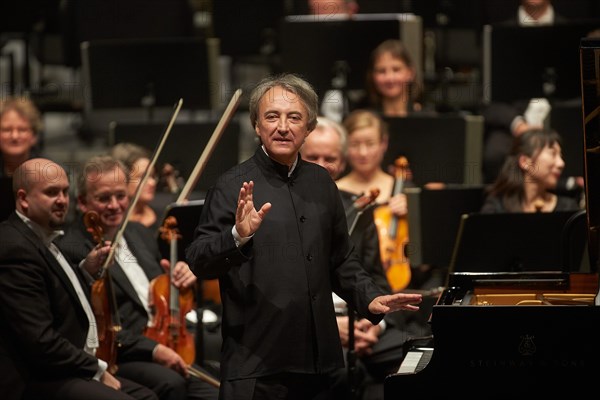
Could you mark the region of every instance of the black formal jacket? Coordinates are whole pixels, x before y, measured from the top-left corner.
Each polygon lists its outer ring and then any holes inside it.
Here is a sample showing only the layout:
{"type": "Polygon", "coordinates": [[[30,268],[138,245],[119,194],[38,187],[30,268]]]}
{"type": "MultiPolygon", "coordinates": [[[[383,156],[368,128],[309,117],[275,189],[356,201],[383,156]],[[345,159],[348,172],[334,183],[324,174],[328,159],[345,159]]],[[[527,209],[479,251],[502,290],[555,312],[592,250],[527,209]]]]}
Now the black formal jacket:
{"type": "Polygon", "coordinates": [[[253,157],[225,173],[209,191],[193,243],[186,250],[187,259],[201,278],[219,278],[223,312],[221,377],[228,380],[261,377],[281,372],[314,373],[328,372],[344,366],[331,292],[335,292],[346,301],[354,305],[359,314],[377,324],[383,316],[370,314],[368,304],[377,296],[383,294],[361,266],[350,242],[344,211],[337,187],[324,168],[300,159],[290,178],[287,167],[272,160],[259,147],[253,157]],[[232,236],[238,195],[243,181],[254,181],[254,204],[257,209],[267,202],[271,202],[272,208],[250,241],[238,249],[232,236]]]}
{"type": "MultiPolygon", "coordinates": [[[[19,396],[28,380],[48,380],[72,377],[79,377],[91,380],[98,370],[98,360],[83,350],[88,332],[89,322],[78,297],[69,279],[56,259],[39,238],[14,212],[0,226],[0,369],[0,396],[19,396]]],[[[75,268],[77,274],[84,285],[80,272],[75,268]]]]}
{"type": "MultiPolygon", "coordinates": [[[[152,362],[152,352],[157,342],[144,336],[144,330],[148,322],[148,316],[133,287],[120,264],[116,263],[109,268],[121,320],[122,328],[118,335],[118,340],[121,345],[118,350],[118,362],[137,361],[152,362]]],[[[136,222],[130,222],[125,231],[124,236],[132,253],[144,271],[149,280],[151,280],[164,272],[159,263],[161,257],[156,240],[149,229],[136,222]]],[[[87,232],[80,216],[67,230],[66,234],[58,243],[61,250],[65,253],[75,262],[80,262],[94,246],[91,234],[87,232]]]]}
{"type": "MultiPolygon", "coordinates": [[[[374,209],[372,206],[366,208],[362,214],[358,217],[354,228],[350,235],[356,251],[363,266],[368,273],[379,287],[386,292],[391,293],[392,291],[384,271],[381,259],[380,246],[377,229],[374,220],[374,209]]],[[[340,190],[341,197],[344,208],[346,211],[352,208],[354,203],[360,196],[346,191],[340,190]]],[[[352,226],[353,219],[347,221],[349,229],[352,226]]]]}

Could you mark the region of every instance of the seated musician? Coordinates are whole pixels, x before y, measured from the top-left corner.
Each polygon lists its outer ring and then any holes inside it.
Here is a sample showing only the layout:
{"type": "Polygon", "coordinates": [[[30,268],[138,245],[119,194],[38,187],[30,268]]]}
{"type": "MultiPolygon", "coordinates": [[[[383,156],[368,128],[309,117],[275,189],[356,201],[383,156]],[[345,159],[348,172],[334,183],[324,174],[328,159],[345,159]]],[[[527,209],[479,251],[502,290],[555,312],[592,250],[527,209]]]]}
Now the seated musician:
{"type": "MultiPolygon", "coordinates": [[[[393,318],[386,317],[379,325],[374,325],[364,318],[355,322],[354,334],[355,338],[355,348],[359,361],[353,384],[355,388],[360,388],[367,382],[364,375],[366,371],[369,381],[378,381],[377,388],[382,391],[382,383],[385,376],[396,371],[402,359],[402,345],[406,334],[393,325],[393,318]]],[[[318,117],[317,126],[306,139],[300,150],[303,159],[319,164],[327,169],[334,180],[345,168],[344,150],[346,145],[346,131],[340,124],[324,117],[318,117]]],[[[372,209],[367,209],[359,219],[351,235],[362,264],[377,285],[387,292],[392,292],[382,268],[376,229],[373,219],[372,209]]],[[[344,348],[348,349],[348,316],[343,314],[347,311],[345,302],[334,294],[336,309],[341,315],[336,316],[341,341],[344,348]]],[[[332,374],[334,390],[338,398],[350,398],[350,389],[346,371],[342,369],[332,374]]],[[[356,195],[340,190],[344,208],[348,210],[356,199],[356,195]]],[[[353,221],[347,221],[350,226],[353,221]]]]}
{"type": "MultiPolygon", "coordinates": [[[[128,186],[128,194],[131,199],[135,195],[137,188],[150,163],[151,157],[150,151],[140,146],[130,143],[119,143],[111,148],[111,156],[120,161],[126,168],[129,181],[128,186]]],[[[157,185],[157,178],[153,172],[148,178],[132,213],[130,219],[150,228],[155,233],[160,225],[160,221],[157,215],[157,211],[151,206],[154,199],[157,185]]]]}
{"type": "Polygon", "coordinates": [[[380,193],[376,200],[378,204],[387,203],[394,215],[401,217],[407,215],[406,197],[403,193],[393,196],[394,177],[383,170],[381,165],[388,145],[388,134],[385,122],[375,113],[365,110],[355,110],[344,119],[343,124],[348,133],[348,140],[346,154],[348,163],[351,171],[337,181],[339,189],[348,192],[356,194],[364,193],[374,187],[380,188],[380,193]]]}
{"type": "MultiPolygon", "coordinates": [[[[167,204],[176,200],[174,195],[179,192],[182,185],[181,178],[176,176],[176,172],[171,164],[165,164],[162,168],[160,174],[154,172],[150,174],[142,191],[131,216],[130,220],[138,222],[148,227],[155,233],[158,229],[161,222],[158,216],[167,204]],[[159,196],[156,195],[159,188],[161,193],[159,196]],[[165,197],[162,192],[167,192],[165,197]]],[[[126,168],[129,179],[128,192],[130,198],[133,198],[144,174],[150,163],[152,156],[151,152],[147,149],[134,143],[125,142],[117,144],[111,148],[110,155],[121,162],[126,168]]]]}
{"type": "Polygon", "coordinates": [[[26,160],[40,156],[39,145],[39,137],[42,127],[42,123],[39,111],[33,102],[27,98],[6,96],[0,99],[0,198],[4,198],[0,204],[0,221],[4,220],[14,211],[15,205],[13,199],[11,187],[11,177],[15,169],[26,160]]]}
{"type": "MultiPolygon", "coordinates": [[[[179,399],[186,395],[188,399],[217,399],[218,389],[187,373],[188,367],[180,355],[172,349],[145,336],[145,330],[151,320],[151,310],[149,304],[149,284],[152,279],[164,273],[169,260],[161,260],[158,244],[150,231],[139,223],[131,222],[127,226],[122,239],[117,245],[114,264],[110,268],[118,311],[121,320],[122,330],[119,334],[120,347],[118,353],[118,375],[144,384],[158,393],[161,399],[179,399]]],[[[98,213],[105,240],[112,241],[125,216],[130,203],[127,193],[128,179],[125,168],[121,163],[109,156],[95,156],[84,164],[78,184],[78,207],[81,212],[94,211],[98,213]]],[[[86,231],[82,218],[78,218],[61,241],[59,246],[75,260],[79,261],[86,252],[95,247],[90,233],[86,231]]],[[[174,285],[180,289],[192,287],[197,279],[185,262],[178,262],[172,273],[174,285]]]]}
{"type": "Polygon", "coordinates": [[[38,142],[40,132],[42,128],[42,123],[39,111],[33,102],[27,98],[9,97],[0,100],[0,177],[11,176],[16,168],[25,161],[38,155],[38,142]]]}
{"type": "Polygon", "coordinates": [[[515,138],[511,151],[507,157],[498,176],[490,189],[481,211],[483,213],[524,212],[547,212],[576,210],[580,208],[577,203],[572,197],[559,196],[552,192],[556,187],[565,165],[561,152],[561,139],[557,132],[538,129],[532,129],[515,138]]]}
{"type": "Polygon", "coordinates": [[[96,270],[108,253],[108,246],[94,248],[82,256],[81,268],[73,266],[53,242],[60,234],[69,208],[69,183],[66,172],[57,164],[47,159],[35,158],[24,162],[13,171],[13,186],[17,208],[0,227],[2,242],[0,249],[0,371],[0,392],[5,400],[36,400],[40,399],[73,400],[87,399],[96,400],[156,400],[156,396],[151,390],[121,377],[116,378],[106,370],[108,364],[95,356],[98,345],[97,322],[85,293],[85,276],[96,270]]]}

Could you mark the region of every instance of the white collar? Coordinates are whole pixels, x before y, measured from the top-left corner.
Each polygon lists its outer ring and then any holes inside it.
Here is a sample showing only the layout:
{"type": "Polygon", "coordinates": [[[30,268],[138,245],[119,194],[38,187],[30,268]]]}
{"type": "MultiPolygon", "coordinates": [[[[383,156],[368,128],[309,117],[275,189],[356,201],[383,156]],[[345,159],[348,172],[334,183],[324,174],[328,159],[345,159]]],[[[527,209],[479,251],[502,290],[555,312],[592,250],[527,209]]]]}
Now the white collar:
{"type": "Polygon", "coordinates": [[[49,231],[45,229],[41,226],[27,217],[17,210],[15,210],[17,215],[43,242],[47,246],[55,239],[60,236],[64,235],[64,230],[57,230],[49,231]]]}

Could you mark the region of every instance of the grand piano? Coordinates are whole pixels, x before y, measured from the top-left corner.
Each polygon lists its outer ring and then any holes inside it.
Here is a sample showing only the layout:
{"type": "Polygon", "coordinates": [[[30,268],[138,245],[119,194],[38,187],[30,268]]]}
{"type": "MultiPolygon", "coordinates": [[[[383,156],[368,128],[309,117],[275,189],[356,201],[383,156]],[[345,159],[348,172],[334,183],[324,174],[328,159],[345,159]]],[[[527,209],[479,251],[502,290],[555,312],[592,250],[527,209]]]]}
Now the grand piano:
{"type": "Polygon", "coordinates": [[[569,268],[527,271],[451,271],[448,276],[446,289],[441,293],[431,312],[430,321],[433,334],[432,344],[428,347],[415,345],[407,352],[398,373],[388,376],[384,382],[384,396],[386,400],[406,398],[435,398],[448,397],[464,399],[533,398],[553,397],[576,398],[595,392],[600,385],[600,309],[597,305],[598,281],[598,230],[600,223],[600,143],[600,39],[582,39],[580,45],[586,185],[586,226],[588,243],[589,265],[588,270],[574,272],[569,268]]]}

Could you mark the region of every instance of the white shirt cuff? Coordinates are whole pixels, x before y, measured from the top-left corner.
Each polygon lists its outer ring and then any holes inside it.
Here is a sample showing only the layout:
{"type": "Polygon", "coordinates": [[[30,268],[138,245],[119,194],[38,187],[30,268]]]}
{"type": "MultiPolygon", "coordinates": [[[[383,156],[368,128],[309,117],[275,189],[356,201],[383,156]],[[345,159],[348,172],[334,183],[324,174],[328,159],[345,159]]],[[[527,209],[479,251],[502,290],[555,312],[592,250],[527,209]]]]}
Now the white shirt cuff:
{"type": "Polygon", "coordinates": [[[100,381],[100,377],[103,375],[106,370],[108,366],[108,364],[104,361],[100,359],[98,359],[98,370],[94,376],[93,379],[97,381],[100,381]]]}
{"type": "Polygon", "coordinates": [[[235,243],[238,248],[242,246],[248,242],[253,236],[253,235],[246,237],[242,238],[237,231],[235,225],[234,225],[232,229],[232,233],[235,243]]]}
{"type": "Polygon", "coordinates": [[[378,326],[379,324],[381,331],[380,329],[379,335],[383,334],[387,328],[387,324],[385,320],[382,319],[379,323],[378,326]]]}
{"type": "Polygon", "coordinates": [[[515,134],[515,131],[518,125],[519,125],[522,123],[526,123],[525,119],[521,116],[516,116],[511,123],[510,127],[511,133],[514,137],[515,134]]]}

